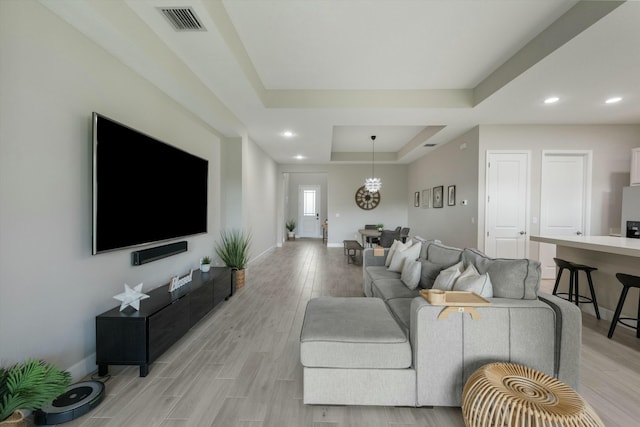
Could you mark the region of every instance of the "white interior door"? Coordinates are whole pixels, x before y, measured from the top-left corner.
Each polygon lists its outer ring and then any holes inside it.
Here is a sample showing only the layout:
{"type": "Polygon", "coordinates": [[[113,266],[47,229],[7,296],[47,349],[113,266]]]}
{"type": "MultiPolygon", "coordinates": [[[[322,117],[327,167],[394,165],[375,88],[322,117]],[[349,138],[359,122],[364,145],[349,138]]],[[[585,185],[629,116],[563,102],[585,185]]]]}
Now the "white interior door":
{"type": "MultiPolygon", "coordinates": [[[[563,152],[557,151],[543,151],[541,173],[541,193],[540,234],[544,236],[580,235],[586,234],[589,226],[590,184],[591,180],[591,153],[584,151],[563,152]]],[[[555,245],[540,243],[539,252],[543,278],[554,278],[556,273],[554,259],[556,251],[555,245]]]]}
{"type": "Polygon", "coordinates": [[[485,212],[486,222],[485,253],[491,257],[512,258],[522,258],[527,256],[528,237],[527,233],[529,190],[529,152],[488,152],[486,169],[487,193],[485,212]]]}
{"type": "Polygon", "coordinates": [[[320,206],[321,197],[319,185],[300,185],[298,199],[298,225],[296,234],[300,237],[321,237],[320,206]]]}

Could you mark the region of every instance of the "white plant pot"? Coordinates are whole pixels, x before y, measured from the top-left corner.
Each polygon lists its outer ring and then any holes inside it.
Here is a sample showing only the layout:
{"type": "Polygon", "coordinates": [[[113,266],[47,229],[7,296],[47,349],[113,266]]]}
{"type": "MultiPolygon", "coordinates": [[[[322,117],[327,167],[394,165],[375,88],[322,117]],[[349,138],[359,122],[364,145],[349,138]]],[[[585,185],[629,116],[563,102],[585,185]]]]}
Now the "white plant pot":
{"type": "Polygon", "coordinates": [[[203,272],[209,272],[210,268],[210,264],[201,264],[200,266],[200,270],[203,272]]]}
{"type": "Polygon", "coordinates": [[[288,231],[288,236],[289,238],[293,238],[295,236],[295,232],[291,231],[289,233],[288,231]]]}

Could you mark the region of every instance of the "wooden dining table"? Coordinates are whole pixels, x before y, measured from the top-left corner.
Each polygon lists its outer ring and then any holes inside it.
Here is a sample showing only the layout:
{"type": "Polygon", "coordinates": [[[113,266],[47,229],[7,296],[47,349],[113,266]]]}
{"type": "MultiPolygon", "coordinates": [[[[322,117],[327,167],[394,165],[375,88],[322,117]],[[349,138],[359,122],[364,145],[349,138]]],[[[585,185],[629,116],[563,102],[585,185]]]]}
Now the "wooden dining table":
{"type": "Polygon", "coordinates": [[[361,236],[362,244],[363,247],[366,247],[366,243],[367,237],[378,237],[382,234],[379,230],[375,229],[359,229],[358,231],[361,236]]]}

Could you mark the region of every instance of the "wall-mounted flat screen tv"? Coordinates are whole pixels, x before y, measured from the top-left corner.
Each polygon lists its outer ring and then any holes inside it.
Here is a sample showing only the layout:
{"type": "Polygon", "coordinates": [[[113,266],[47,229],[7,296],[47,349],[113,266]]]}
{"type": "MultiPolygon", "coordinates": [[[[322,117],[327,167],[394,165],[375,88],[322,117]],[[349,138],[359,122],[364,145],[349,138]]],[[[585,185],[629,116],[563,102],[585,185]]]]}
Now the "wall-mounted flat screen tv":
{"type": "Polygon", "coordinates": [[[94,112],[92,116],[93,124],[93,254],[207,232],[208,161],[167,144],[94,112]]]}

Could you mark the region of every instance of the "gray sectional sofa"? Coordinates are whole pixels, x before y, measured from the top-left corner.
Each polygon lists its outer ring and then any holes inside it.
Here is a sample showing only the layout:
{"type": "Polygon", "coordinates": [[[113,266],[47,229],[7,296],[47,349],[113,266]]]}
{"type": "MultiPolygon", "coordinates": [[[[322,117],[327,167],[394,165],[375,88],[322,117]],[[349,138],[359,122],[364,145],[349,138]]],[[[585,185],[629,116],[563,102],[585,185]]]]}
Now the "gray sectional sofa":
{"type": "Polygon", "coordinates": [[[365,249],[363,256],[363,274],[364,298],[315,298],[308,303],[301,335],[301,362],[304,368],[304,402],[308,404],[335,404],[413,406],[460,406],[463,386],[470,375],[482,365],[496,360],[523,364],[555,377],[574,388],[578,388],[581,339],[581,313],[574,305],[551,295],[539,294],[540,268],[538,261],[524,259],[514,260],[489,258],[477,250],[453,248],[439,243],[419,240],[419,281],[407,287],[407,272],[390,271],[385,264],[389,249],[385,249],[383,256],[375,256],[373,249],[365,249]],[[437,319],[444,307],[432,305],[419,295],[419,289],[443,285],[438,277],[442,271],[458,268],[467,269],[471,264],[482,277],[490,277],[491,306],[476,308],[481,318],[475,321],[466,313],[455,313],[444,319],[437,319]]]}

